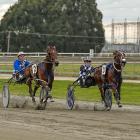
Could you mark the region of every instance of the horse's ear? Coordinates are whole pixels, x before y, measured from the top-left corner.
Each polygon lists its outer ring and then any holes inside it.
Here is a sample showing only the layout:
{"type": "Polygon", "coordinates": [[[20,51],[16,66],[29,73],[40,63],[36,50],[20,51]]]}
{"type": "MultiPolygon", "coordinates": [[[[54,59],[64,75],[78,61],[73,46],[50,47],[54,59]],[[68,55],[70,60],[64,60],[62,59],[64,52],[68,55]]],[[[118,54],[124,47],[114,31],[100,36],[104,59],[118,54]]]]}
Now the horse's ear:
{"type": "Polygon", "coordinates": [[[124,56],[125,58],[126,55],[124,51],[122,51],[122,53],[124,56]]]}
{"type": "Polygon", "coordinates": [[[50,46],[48,46],[46,50],[47,54],[49,52],[50,48],[50,46]]]}

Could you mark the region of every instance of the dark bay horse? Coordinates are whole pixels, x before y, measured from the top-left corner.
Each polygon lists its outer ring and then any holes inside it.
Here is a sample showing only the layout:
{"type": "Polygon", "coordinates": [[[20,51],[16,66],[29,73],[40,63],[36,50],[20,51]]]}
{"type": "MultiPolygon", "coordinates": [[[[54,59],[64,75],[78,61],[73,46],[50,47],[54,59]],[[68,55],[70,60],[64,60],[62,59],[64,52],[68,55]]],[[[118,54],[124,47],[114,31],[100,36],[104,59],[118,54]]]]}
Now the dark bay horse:
{"type": "Polygon", "coordinates": [[[120,51],[114,51],[113,54],[114,58],[112,63],[105,64],[106,66],[105,70],[103,73],[103,68],[102,66],[96,67],[94,72],[92,73],[93,75],[93,77],[95,81],[99,88],[101,94],[102,100],[105,104],[104,91],[103,84],[106,83],[112,86],[111,87],[111,88],[113,92],[116,102],[118,106],[118,107],[122,107],[120,100],[121,100],[120,93],[121,86],[122,82],[122,70],[125,65],[126,61],[124,52],[120,51]]]}
{"type": "Polygon", "coordinates": [[[36,64],[36,63],[30,65],[29,67],[25,68],[24,72],[24,76],[26,80],[25,81],[26,83],[29,87],[29,91],[31,98],[32,96],[32,101],[35,102],[35,96],[37,89],[41,86],[48,89],[50,91],[51,91],[54,79],[54,67],[58,65],[58,61],[56,61],[57,57],[57,52],[55,46],[49,46],[47,49],[47,54],[45,59],[43,60],[45,61],[40,62],[36,64]],[[32,87],[32,82],[35,81],[35,82],[34,91],[32,87]]]}

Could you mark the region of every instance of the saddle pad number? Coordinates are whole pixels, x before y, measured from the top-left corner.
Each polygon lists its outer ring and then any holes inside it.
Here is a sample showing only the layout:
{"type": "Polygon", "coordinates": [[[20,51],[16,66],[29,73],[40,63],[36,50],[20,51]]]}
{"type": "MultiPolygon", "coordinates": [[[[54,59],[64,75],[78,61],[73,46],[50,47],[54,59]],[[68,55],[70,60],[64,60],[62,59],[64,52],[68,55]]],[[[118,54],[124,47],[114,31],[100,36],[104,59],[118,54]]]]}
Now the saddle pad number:
{"type": "Polygon", "coordinates": [[[102,65],[102,75],[105,75],[106,73],[106,65],[102,65]]]}
{"type": "Polygon", "coordinates": [[[35,64],[32,65],[32,70],[33,74],[36,74],[37,72],[37,65],[35,64]]]}

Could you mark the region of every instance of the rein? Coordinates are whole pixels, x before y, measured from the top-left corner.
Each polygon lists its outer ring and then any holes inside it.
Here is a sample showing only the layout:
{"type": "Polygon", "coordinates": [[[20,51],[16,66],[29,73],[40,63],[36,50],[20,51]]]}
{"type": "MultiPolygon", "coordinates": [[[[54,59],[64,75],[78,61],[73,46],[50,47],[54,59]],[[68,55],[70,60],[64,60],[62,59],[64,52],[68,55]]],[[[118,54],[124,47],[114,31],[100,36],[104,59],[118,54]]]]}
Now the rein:
{"type": "Polygon", "coordinates": [[[55,62],[56,61],[52,62],[54,61],[50,62],[52,61],[43,61],[40,63],[44,62],[42,63],[50,64],[54,64],[55,62]]]}

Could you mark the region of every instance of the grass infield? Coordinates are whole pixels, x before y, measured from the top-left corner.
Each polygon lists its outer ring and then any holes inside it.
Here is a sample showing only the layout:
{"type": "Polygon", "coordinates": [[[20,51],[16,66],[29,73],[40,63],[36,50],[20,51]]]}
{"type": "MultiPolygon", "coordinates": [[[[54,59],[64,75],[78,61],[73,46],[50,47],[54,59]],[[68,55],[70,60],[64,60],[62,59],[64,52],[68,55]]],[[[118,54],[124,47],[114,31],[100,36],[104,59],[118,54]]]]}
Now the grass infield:
{"type": "MultiPolygon", "coordinates": [[[[140,105],[140,84],[134,83],[123,83],[122,86],[122,90],[121,94],[122,102],[123,104],[127,104],[140,105]]],[[[94,101],[96,102],[101,100],[100,94],[97,86],[92,87],[88,88],[81,88],[77,86],[75,90],[75,94],[76,100],[90,101],[94,101]]],[[[66,99],[66,97],[67,89],[68,85],[72,83],[72,81],[67,81],[55,80],[54,82],[52,91],[53,95],[54,98],[65,99],[66,99]]],[[[23,84],[19,85],[19,84],[14,85],[12,83],[9,88],[10,90],[10,94],[14,95],[25,96],[29,96],[28,89],[27,85],[23,84]]],[[[0,83],[0,94],[5,81],[6,83],[6,80],[2,80],[1,78],[0,83]]],[[[40,89],[38,90],[36,94],[38,97],[40,89]]]]}
{"type": "MultiPolygon", "coordinates": [[[[61,62],[59,66],[55,68],[55,72],[57,75],[64,76],[77,76],[79,75],[79,71],[80,67],[81,64],[61,64],[61,62]]],[[[124,67],[122,75],[124,76],[135,77],[137,79],[139,77],[140,73],[140,64],[134,63],[132,64],[126,64],[126,66],[124,67]]],[[[4,64],[0,64],[0,71],[5,72],[11,72],[13,71],[12,64],[6,65],[3,63],[4,64]]],[[[99,66],[99,64],[93,64],[94,67],[99,66]]]]}

